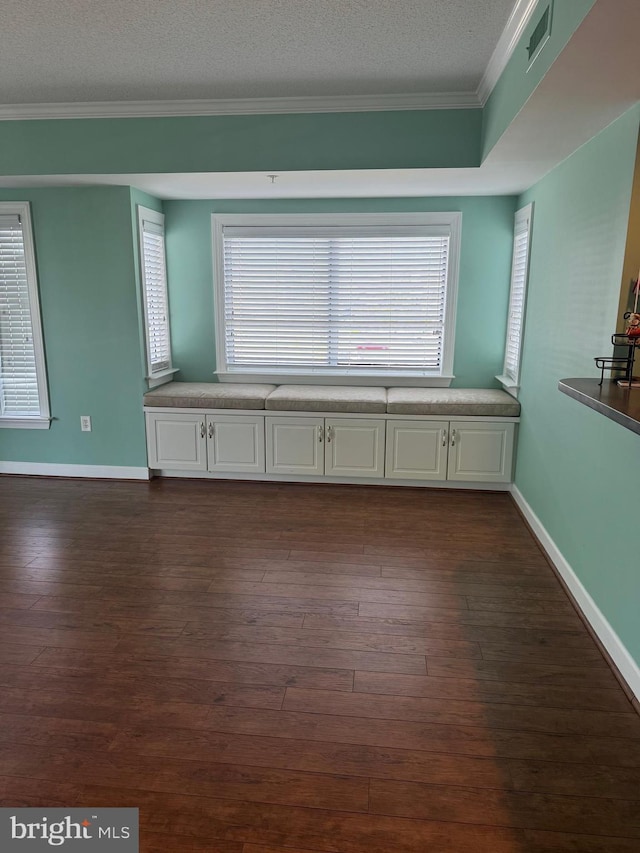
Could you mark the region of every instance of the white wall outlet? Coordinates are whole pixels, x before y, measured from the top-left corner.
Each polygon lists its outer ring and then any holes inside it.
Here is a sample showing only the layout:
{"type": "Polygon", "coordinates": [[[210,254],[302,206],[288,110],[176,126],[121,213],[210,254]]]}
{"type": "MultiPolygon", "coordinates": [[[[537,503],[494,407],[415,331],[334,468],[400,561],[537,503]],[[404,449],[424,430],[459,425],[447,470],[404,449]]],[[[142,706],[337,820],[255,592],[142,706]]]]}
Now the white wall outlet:
{"type": "Polygon", "coordinates": [[[80,416],[81,426],[81,431],[85,431],[88,432],[92,431],[91,416],[80,416]]]}

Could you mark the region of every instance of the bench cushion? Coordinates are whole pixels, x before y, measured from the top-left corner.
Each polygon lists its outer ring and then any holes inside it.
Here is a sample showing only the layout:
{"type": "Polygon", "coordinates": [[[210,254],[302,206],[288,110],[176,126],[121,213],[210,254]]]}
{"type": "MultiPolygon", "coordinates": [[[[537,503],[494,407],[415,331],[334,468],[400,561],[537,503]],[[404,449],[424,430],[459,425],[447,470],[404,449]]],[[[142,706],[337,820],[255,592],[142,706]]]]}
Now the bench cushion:
{"type": "Polygon", "coordinates": [[[313,411],[367,413],[381,414],[386,412],[386,389],[382,387],[354,386],[290,385],[281,385],[266,400],[266,409],[285,411],[313,411]]]}
{"type": "Polygon", "coordinates": [[[520,405],[515,398],[503,391],[491,389],[459,389],[394,387],[388,389],[387,413],[395,414],[418,415],[422,414],[437,415],[516,417],[520,414],[520,405]]]}
{"type": "Polygon", "coordinates": [[[144,406],[191,408],[230,409],[244,409],[251,410],[264,409],[266,398],[277,386],[265,384],[205,383],[171,382],[145,393],[144,398],[144,406]]]}

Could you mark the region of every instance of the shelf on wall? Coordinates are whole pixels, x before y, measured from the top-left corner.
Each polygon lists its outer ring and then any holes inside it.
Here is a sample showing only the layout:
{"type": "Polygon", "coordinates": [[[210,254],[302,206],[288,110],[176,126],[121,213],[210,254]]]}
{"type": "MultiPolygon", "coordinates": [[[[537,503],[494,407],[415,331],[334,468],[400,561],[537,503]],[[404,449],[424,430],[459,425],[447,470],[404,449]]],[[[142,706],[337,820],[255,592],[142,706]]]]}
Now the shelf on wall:
{"type": "Polygon", "coordinates": [[[640,434],[640,389],[620,387],[614,380],[604,382],[601,386],[597,379],[568,378],[560,381],[558,387],[560,391],[581,403],[591,408],[635,433],[640,434]]]}

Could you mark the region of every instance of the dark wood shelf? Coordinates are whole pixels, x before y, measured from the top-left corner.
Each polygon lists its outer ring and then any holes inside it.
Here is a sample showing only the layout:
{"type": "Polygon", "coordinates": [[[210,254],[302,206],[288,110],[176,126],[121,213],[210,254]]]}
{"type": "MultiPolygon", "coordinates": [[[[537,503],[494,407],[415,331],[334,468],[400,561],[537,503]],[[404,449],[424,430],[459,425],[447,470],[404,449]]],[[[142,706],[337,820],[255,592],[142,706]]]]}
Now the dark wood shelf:
{"type": "Polygon", "coordinates": [[[640,388],[625,388],[618,386],[615,381],[605,381],[600,387],[598,379],[571,378],[560,380],[558,387],[560,391],[638,434],[640,434],[640,388]]]}

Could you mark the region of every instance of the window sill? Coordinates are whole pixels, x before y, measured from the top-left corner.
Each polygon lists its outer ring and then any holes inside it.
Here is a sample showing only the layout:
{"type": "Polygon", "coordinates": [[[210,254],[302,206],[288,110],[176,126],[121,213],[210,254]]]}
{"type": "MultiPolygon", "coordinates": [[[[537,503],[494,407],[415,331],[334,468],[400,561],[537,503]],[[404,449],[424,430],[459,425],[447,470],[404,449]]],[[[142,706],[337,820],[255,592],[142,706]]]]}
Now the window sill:
{"type": "Polygon", "coordinates": [[[26,417],[22,418],[18,417],[0,417],[0,428],[21,429],[36,429],[47,430],[50,428],[51,418],[47,417],[40,417],[36,418],[26,417]]]}
{"type": "Polygon", "coordinates": [[[447,376],[426,376],[402,374],[379,374],[363,373],[343,374],[337,375],[330,373],[262,373],[240,372],[213,372],[219,383],[260,383],[283,384],[333,385],[399,386],[410,387],[449,387],[455,377],[451,375],[447,376]]]}
{"type": "Polygon", "coordinates": [[[512,395],[513,397],[517,399],[519,394],[520,386],[513,381],[509,378],[503,375],[498,375],[494,377],[502,384],[505,391],[512,395]]]}
{"type": "Polygon", "coordinates": [[[169,368],[147,377],[146,378],[150,390],[160,386],[172,380],[172,377],[179,372],[179,368],[169,368]]]}

